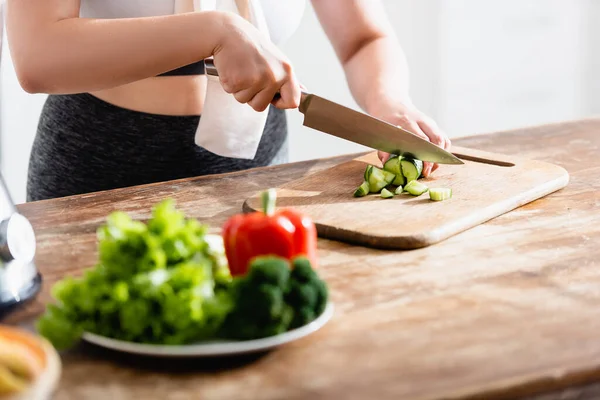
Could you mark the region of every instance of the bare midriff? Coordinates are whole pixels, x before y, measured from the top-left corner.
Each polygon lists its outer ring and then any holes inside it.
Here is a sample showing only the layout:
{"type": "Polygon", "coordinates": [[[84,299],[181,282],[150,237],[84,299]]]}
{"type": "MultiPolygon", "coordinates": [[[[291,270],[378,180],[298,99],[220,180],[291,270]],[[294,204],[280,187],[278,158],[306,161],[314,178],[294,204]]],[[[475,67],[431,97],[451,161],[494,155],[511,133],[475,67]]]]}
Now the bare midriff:
{"type": "Polygon", "coordinates": [[[207,83],[205,75],[196,75],[192,76],[164,76],[150,78],[106,90],[91,92],[91,94],[113,105],[136,111],[154,114],[177,116],[198,116],[202,114],[207,83]]]}

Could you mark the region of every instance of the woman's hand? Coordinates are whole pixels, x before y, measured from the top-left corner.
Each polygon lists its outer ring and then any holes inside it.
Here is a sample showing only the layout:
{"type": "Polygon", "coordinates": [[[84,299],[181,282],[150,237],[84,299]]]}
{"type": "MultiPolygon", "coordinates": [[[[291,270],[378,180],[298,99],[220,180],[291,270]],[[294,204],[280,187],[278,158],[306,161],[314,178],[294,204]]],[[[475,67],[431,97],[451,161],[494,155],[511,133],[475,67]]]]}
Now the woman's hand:
{"type": "Polygon", "coordinates": [[[301,92],[300,86],[297,81],[290,62],[276,46],[250,23],[236,15],[225,15],[221,39],[214,52],[214,59],[215,65],[219,71],[219,77],[224,90],[232,94],[241,103],[248,103],[254,110],[263,111],[272,103],[280,109],[299,107],[301,92]],[[273,103],[273,99],[278,91],[281,96],[273,103]]]}
{"type": "MultiPolygon", "coordinates": [[[[381,102],[370,111],[371,115],[387,122],[401,127],[447,150],[451,147],[451,142],[444,132],[439,128],[435,121],[420,111],[410,102],[389,102],[381,102]]],[[[438,168],[438,164],[433,164],[429,162],[424,162],[423,171],[423,176],[427,177],[438,168]]],[[[383,163],[389,158],[389,154],[380,151],[378,154],[383,163]]]]}
{"type": "MultiPolygon", "coordinates": [[[[370,114],[385,121],[401,127],[446,149],[450,148],[450,141],[433,120],[422,113],[410,102],[409,91],[409,73],[405,55],[392,26],[386,16],[386,10],[381,0],[312,0],[316,13],[344,68],[350,89],[359,106],[370,114]]],[[[428,162],[424,164],[423,175],[427,176],[438,167],[428,162]]],[[[380,152],[380,157],[384,162],[390,155],[380,152]]]]}

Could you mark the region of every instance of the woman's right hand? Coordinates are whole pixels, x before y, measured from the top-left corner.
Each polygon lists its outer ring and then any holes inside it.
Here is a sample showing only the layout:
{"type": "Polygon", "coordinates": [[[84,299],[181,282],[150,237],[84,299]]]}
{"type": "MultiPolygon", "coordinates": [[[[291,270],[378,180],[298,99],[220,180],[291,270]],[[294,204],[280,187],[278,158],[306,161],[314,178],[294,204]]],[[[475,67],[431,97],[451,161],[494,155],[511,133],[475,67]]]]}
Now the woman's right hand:
{"type": "Polygon", "coordinates": [[[234,14],[223,14],[223,21],[220,38],[213,54],[215,66],[218,68],[221,85],[226,92],[231,94],[241,103],[247,103],[257,111],[263,111],[272,103],[277,107],[282,109],[299,107],[301,90],[290,62],[276,46],[248,21],[234,14]],[[273,100],[278,91],[281,95],[275,102],[273,100]]]}

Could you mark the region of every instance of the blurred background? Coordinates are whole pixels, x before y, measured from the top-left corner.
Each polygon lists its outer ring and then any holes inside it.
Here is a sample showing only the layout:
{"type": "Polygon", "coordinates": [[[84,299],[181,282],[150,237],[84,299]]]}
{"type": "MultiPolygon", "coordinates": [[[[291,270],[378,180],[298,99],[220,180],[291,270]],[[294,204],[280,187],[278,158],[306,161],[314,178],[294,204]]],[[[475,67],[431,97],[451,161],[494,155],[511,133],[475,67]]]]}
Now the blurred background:
{"type": "MultiPolygon", "coordinates": [[[[600,26],[595,22],[600,20],[600,0],[384,0],[388,15],[406,52],[411,71],[411,94],[416,105],[435,119],[450,137],[466,136],[533,125],[587,117],[600,114],[600,26]]],[[[1,110],[0,167],[16,203],[24,202],[28,157],[45,95],[27,95],[18,84],[10,58],[7,51],[1,66],[1,110]]],[[[302,25],[283,48],[294,64],[301,81],[312,91],[358,110],[347,88],[342,70],[314,14],[308,1],[302,25]]],[[[362,151],[363,147],[302,127],[302,114],[290,110],[289,119],[291,161],[296,161],[362,151]]]]}

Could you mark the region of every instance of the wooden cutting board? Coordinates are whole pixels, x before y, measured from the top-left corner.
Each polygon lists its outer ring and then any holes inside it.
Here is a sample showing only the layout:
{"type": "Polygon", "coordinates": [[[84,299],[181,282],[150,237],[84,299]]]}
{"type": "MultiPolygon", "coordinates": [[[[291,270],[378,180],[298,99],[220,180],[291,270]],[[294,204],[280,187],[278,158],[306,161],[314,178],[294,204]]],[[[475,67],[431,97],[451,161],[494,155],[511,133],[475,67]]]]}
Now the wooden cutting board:
{"type": "MultiPolygon", "coordinates": [[[[377,193],[360,198],[353,197],[353,193],[362,181],[365,168],[369,164],[383,167],[375,152],[365,155],[323,171],[286,184],[278,188],[277,208],[292,207],[310,216],[314,220],[320,237],[371,247],[387,249],[411,249],[429,246],[565,187],[570,180],[566,170],[554,164],[458,147],[453,147],[452,152],[464,161],[465,165],[443,165],[429,178],[419,180],[430,187],[447,187],[453,189],[453,197],[449,200],[438,202],[431,201],[427,193],[418,197],[402,194],[389,199],[382,199],[377,193]]],[[[244,202],[244,212],[261,209],[259,193],[244,202]]]]}

